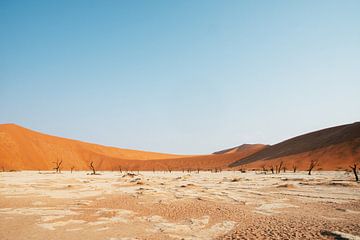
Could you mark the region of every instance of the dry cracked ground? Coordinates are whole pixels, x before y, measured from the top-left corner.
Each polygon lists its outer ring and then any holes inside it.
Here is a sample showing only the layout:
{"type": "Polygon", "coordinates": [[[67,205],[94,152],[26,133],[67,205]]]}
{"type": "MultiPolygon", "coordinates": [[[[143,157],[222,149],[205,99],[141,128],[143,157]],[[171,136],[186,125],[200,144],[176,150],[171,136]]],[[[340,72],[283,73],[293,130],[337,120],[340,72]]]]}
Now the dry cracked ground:
{"type": "Polygon", "coordinates": [[[138,239],[354,239],[360,239],[360,184],[355,183],[352,175],[341,172],[315,172],[310,177],[304,172],[297,173],[263,174],[252,172],[245,173],[228,171],[219,173],[202,172],[198,173],[168,172],[143,172],[131,174],[116,172],[101,172],[101,175],[88,175],[84,172],[65,172],[58,174],[47,172],[22,171],[0,173],[0,240],[12,239],[99,239],[103,240],[138,239]]]}

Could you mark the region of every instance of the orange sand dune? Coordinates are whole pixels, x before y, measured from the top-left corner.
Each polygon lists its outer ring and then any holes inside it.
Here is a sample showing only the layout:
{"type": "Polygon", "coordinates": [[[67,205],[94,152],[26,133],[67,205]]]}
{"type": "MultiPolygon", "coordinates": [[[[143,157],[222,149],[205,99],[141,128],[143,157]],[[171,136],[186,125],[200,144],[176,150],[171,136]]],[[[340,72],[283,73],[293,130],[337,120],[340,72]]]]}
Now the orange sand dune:
{"type": "Polygon", "coordinates": [[[63,159],[63,166],[66,168],[73,166],[80,169],[87,168],[89,161],[97,161],[109,159],[128,160],[142,160],[172,158],[183,157],[178,155],[122,149],[94,144],[63,138],[48,135],[33,131],[14,124],[0,124],[0,167],[7,169],[50,169],[55,165],[52,163],[58,159],[63,159]]]}
{"type": "Polygon", "coordinates": [[[320,130],[292,138],[266,148],[254,154],[238,160],[230,165],[232,167],[261,169],[263,167],[268,169],[272,166],[280,165],[281,160],[288,170],[295,166],[299,169],[304,170],[308,169],[311,160],[317,160],[318,164],[315,169],[329,170],[346,169],[355,161],[360,161],[360,122],[356,122],[356,123],[338,126],[320,130]]]}
{"type": "Polygon", "coordinates": [[[213,153],[214,154],[226,154],[230,153],[241,152],[249,150],[256,148],[261,149],[261,150],[268,146],[269,145],[257,144],[243,144],[241,145],[236,147],[230,148],[223,150],[218,151],[213,153]]]}
{"type": "Polygon", "coordinates": [[[224,155],[201,155],[197,156],[177,155],[122,149],[94,144],[63,138],[48,135],[37,132],[12,124],[0,124],[0,168],[7,170],[50,170],[56,165],[52,162],[59,160],[63,160],[62,169],[69,169],[73,167],[78,170],[84,170],[89,169],[89,162],[93,160],[95,167],[99,170],[117,170],[121,168],[123,170],[166,170],[171,169],[175,170],[223,168],[238,159],[254,153],[262,148],[262,145],[250,145],[241,151],[237,151],[233,153],[224,155]]]}

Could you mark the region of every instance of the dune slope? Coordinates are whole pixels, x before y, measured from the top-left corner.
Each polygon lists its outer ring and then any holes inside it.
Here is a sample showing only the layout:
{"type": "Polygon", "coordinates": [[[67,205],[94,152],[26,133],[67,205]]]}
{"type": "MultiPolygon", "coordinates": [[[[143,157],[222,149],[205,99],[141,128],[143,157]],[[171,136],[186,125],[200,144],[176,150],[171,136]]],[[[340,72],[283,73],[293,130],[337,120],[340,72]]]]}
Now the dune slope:
{"type": "Polygon", "coordinates": [[[80,169],[87,168],[89,161],[103,161],[107,159],[130,160],[139,160],[160,159],[181,157],[177,155],[123,149],[99,145],[63,138],[47,135],[24,128],[14,124],[0,124],[0,166],[9,169],[50,169],[54,166],[53,162],[59,160],[63,160],[63,167],[68,168],[73,166],[80,169]]]}
{"type": "Polygon", "coordinates": [[[289,168],[295,165],[299,168],[306,169],[313,158],[319,161],[318,169],[319,168],[326,170],[334,170],[342,168],[346,168],[354,161],[360,159],[360,122],[355,123],[333,127],[317,131],[298,136],[268,147],[254,154],[238,160],[230,165],[232,167],[243,165],[248,167],[259,168],[263,166],[267,166],[276,165],[283,161],[285,165],[289,168]]]}
{"type": "Polygon", "coordinates": [[[68,170],[73,167],[77,170],[85,170],[89,169],[89,164],[92,160],[97,170],[187,170],[219,168],[224,168],[237,159],[250,155],[261,149],[263,145],[249,145],[245,148],[234,153],[223,155],[195,155],[197,156],[167,154],[132,150],[110,147],[94,144],[63,138],[48,135],[27,129],[14,124],[0,124],[0,169],[9,170],[52,170],[55,166],[54,162],[62,160],[62,169],[68,170]]]}

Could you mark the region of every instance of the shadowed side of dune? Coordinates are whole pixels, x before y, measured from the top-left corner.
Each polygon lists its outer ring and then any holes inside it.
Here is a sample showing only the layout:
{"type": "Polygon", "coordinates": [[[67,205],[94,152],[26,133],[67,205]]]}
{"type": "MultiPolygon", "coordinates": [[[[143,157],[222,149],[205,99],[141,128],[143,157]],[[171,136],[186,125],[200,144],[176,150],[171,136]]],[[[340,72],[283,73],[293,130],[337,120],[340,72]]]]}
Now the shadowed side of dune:
{"type": "Polygon", "coordinates": [[[262,162],[263,165],[271,160],[294,160],[300,157],[307,162],[312,157],[327,159],[325,162],[330,165],[332,161],[339,161],[339,158],[343,160],[345,164],[355,159],[359,155],[360,147],[360,122],[356,122],[356,123],[338,126],[325,129],[298,136],[268,147],[247,157],[239,159],[239,160],[231,164],[230,167],[248,164],[256,165],[255,162],[262,162]],[[321,152],[321,155],[317,154],[321,152]]]}

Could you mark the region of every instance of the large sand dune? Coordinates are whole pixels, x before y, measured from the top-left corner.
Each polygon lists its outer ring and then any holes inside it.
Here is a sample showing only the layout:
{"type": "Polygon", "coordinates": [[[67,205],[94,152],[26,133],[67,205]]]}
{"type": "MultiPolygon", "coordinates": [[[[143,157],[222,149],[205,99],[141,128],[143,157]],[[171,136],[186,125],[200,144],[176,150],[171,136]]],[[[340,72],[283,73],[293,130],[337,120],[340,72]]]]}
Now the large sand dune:
{"type": "Polygon", "coordinates": [[[160,153],[131,150],[105,146],[52,136],[44,134],[24,128],[14,124],[0,124],[0,168],[7,170],[49,170],[53,168],[56,161],[63,160],[62,169],[69,169],[73,167],[77,170],[85,170],[89,168],[89,162],[93,160],[95,167],[99,170],[117,170],[120,168],[123,170],[169,170],[167,169],[177,170],[223,168],[236,160],[247,156],[261,149],[263,145],[250,145],[241,151],[237,151],[233,153],[224,155],[201,155],[197,156],[166,154],[160,153]]]}
{"type": "Polygon", "coordinates": [[[318,160],[318,168],[325,170],[334,170],[347,168],[355,161],[360,160],[360,122],[356,122],[356,123],[338,126],[317,131],[298,136],[268,147],[249,156],[238,160],[230,165],[230,167],[241,166],[248,168],[261,168],[264,166],[268,168],[272,165],[278,165],[282,160],[289,170],[294,164],[300,169],[307,169],[311,160],[318,160]]]}

